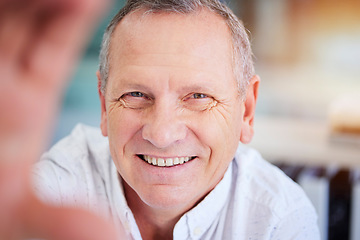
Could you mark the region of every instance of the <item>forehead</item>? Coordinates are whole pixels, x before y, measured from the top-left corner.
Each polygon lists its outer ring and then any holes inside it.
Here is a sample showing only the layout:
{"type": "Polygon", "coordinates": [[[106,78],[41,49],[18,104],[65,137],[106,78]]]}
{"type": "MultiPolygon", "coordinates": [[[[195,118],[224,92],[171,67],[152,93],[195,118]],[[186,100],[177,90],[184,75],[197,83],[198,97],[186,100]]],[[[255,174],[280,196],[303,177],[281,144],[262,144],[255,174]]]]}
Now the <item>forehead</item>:
{"type": "Polygon", "coordinates": [[[116,27],[112,37],[110,49],[110,55],[111,59],[140,54],[144,56],[144,54],[169,54],[203,58],[211,56],[224,64],[224,61],[231,62],[232,48],[231,34],[225,21],[218,15],[208,10],[203,9],[193,13],[185,14],[161,12],[163,13],[146,13],[140,9],[126,16],[116,27]]]}

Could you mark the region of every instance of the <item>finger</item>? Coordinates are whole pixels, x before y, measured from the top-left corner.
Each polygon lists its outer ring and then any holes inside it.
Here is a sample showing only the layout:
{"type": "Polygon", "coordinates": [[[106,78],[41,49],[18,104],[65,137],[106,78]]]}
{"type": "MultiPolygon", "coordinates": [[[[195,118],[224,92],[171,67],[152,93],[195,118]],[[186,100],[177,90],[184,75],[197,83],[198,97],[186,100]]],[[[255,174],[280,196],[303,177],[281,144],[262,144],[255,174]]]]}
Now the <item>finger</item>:
{"type": "Polygon", "coordinates": [[[36,90],[30,90],[31,86],[21,86],[13,84],[15,82],[8,82],[1,85],[7,90],[5,91],[0,90],[0,112],[4,113],[0,115],[0,162],[3,161],[11,162],[26,161],[34,162],[38,159],[45,146],[48,141],[50,129],[54,123],[53,119],[58,106],[54,101],[56,99],[42,99],[42,96],[36,90]]]}
{"type": "Polygon", "coordinates": [[[43,11],[47,9],[51,9],[55,7],[55,1],[53,0],[46,1],[42,0],[0,0],[0,53],[1,53],[0,57],[6,58],[8,60],[14,58],[14,56],[18,57],[20,52],[23,52],[23,48],[32,40],[28,38],[33,36],[37,33],[33,33],[35,29],[38,12],[43,11]]]}
{"type": "MultiPolygon", "coordinates": [[[[45,205],[37,200],[34,200],[27,214],[30,218],[26,219],[29,221],[27,231],[27,237],[39,237],[54,240],[61,240],[65,239],[70,240],[100,240],[104,239],[115,240],[119,235],[114,226],[102,218],[84,210],[72,208],[61,208],[45,205]]],[[[119,239],[125,239],[124,237],[119,239]]]]}
{"type": "Polygon", "coordinates": [[[58,84],[63,83],[63,79],[67,78],[84,46],[84,42],[88,39],[91,32],[93,30],[100,15],[104,9],[107,1],[91,0],[80,0],[76,1],[64,1],[64,5],[56,11],[51,12],[51,15],[45,13],[39,16],[47,22],[41,26],[36,43],[33,45],[32,50],[29,54],[29,69],[34,72],[47,75],[37,76],[33,79],[43,86],[58,88],[58,84]],[[51,72],[38,71],[43,68],[55,70],[57,72],[51,72]]]}
{"type": "MultiPolygon", "coordinates": [[[[78,58],[84,47],[84,43],[88,40],[89,36],[106,6],[106,1],[102,0],[89,0],[67,1],[63,1],[64,5],[60,8],[56,8],[49,14],[44,13],[41,18],[47,21],[41,25],[36,43],[32,47],[29,53],[29,71],[34,73],[33,79],[31,84],[41,91],[36,95],[43,98],[39,101],[43,102],[47,101],[49,106],[56,103],[63,88],[65,83],[64,79],[68,79],[69,75],[72,71],[78,58]],[[48,71],[43,71],[43,69],[48,69],[48,71]]],[[[47,116],[49,110],[39,113],[40,118],[43,123],[38,122],[38,126],[45,126],[51,117],[47,116]]],[[[37,132],[41,133],[40,128],[37,132]]],[[[44,106],[43,110],[48,108],[44,106]]]]}
{"type": "Polygon", "coordinates": [[[23,231],[21,218],[23,207],[27,205],[28,201],[27,196],[29,196],[30,187],[29,182],[29,172],[30,166],[22,163],[6,162],[0,162],[0,232],[0,239],[8,240],[15,239],[20,239],[23,231]]]}
{"type": "MultiPolygon", "coordinates": [[[[8,68],[12,66],[13,70],[17,70],[15,67],[19,64],[19,60],[24,50],[33,34],[32,34],[34,22],[34,18],[36,10],[39,7],[38,4],[28,4],[20,5],[15,1],[12,5],[8,4],[0,9],[0,54],[1,70],[9,70],[8,68]]],[[[2,81],[7,80],[11,80],[8,78],[4,79],[3,76],[2,81]]]]}
{"type": "MultiPolygon", "coordinates": [[[[70,73],[71,73],[89,35],[94,28],[95,24],[106,5],[106,1],[94,0],[89,0],[67,1],[63,0],[62,2],[64,5],[49,12],[38,15],[44,22],[38,32],[37,37],[29,51],[28,65],[28,71],[34,74],[31,80],[31,85],[39,90],[37,96],[42,98],[39,102],[49,102],[48,107],[56,103],[66,82],[64,79],[68,79],[70,73]]],[[[38,126],[44,125],[49,119],[47,107],[44,107],[42,113],[38,114],[44,118],[38,118],[45,123],[43,125],[38,122],[38,126]]],[[[42,130],[38,130],[40,134],[42,130]]]]}

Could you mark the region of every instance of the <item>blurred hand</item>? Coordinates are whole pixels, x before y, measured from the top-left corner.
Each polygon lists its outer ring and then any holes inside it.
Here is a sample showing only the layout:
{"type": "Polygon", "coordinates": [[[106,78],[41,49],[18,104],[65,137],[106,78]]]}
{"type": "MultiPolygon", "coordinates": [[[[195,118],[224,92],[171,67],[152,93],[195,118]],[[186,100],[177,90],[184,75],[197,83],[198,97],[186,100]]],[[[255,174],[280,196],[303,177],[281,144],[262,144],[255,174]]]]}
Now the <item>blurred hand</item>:
{"type": "Polygon", "coordinates": [[[96,216],[85,211],[76,209],[51,207],[40,202],[31,190],[30,175],[31,164],[39,158],[49,138],[49,134],[62,92],[68,78],[80,54],[85,42],[100,16],[108,5],[107,1],[101,0],[0,0],[0,240],[21,239],[32,237],[39,237],[49,239],[115,239],[115,231],[113,226],[96,216]]]}

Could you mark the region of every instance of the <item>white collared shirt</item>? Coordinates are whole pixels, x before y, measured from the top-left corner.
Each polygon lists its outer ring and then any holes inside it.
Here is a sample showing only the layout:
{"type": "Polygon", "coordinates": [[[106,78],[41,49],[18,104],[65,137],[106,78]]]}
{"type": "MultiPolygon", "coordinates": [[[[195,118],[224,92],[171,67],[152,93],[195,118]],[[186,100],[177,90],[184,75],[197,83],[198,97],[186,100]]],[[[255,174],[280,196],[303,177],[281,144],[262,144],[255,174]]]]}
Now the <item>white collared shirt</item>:
{"type": "MultiPolygon", "coordinates": [[[[182,216],[175,226],[173,234],[173,240],[202,239],[248,239],[282,239],[320,239],[315,211],[302,189],[278,169],[264,160],[255,150],[239,145],[234,159],[230,164],[223,178],[215,188],[196,206],[182,216]]],[[[130,208],[128,207],[118,175],[116,168],[110,156],[108,140],[102,136],[99,129],[82,125],[78,125],[69,136],[57,143],[49,152],[45,153],[34,169],[35,189],[39,197],[45,201],[59,205],[71,205],[85,208],[112,219],[117,226],[121,222],[131,239],[141,239],[140,232],[130,208]]]]}

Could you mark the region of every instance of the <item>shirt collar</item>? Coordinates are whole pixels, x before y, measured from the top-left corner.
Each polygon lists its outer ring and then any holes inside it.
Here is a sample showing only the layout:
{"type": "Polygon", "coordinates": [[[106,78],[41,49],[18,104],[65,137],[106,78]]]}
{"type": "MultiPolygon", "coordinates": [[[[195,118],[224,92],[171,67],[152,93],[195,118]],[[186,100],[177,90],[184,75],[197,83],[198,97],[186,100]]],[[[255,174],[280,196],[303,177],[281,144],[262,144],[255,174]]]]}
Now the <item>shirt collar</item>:
{"type": "Polygon", "coordinates": [[[111,174],[112,180],[111,182],[115,183],[115,186],[110,189],[117,189],[111,194],[114,194],[113,198],[112,207],[116,211],[113,216],[115,224],[122,224],[123,227],[127,235],[127,239],[141,239],[141,235],[134,216],[132,212],[127,203],[124,192],[122,178],[120,177],[114,164],[112,164],[111,174]]]}
{"type": "Polygon", "coordinates": [[[231,189],[233,161],[229,165],[229,167],[225,173],[223,178],[211,192],[195,207],[184,215],[179,221],[176,225],[174,231],[174,236],[184,236],[182,238],[187,238],[183,235],[185,234],[184,230],[185,226],[188,230],[187,234],[191,236],[191,239],[200,239],[203,234],[209,229],[216,219],[219,214],[227,203],[229,194],[231,189]]]}

